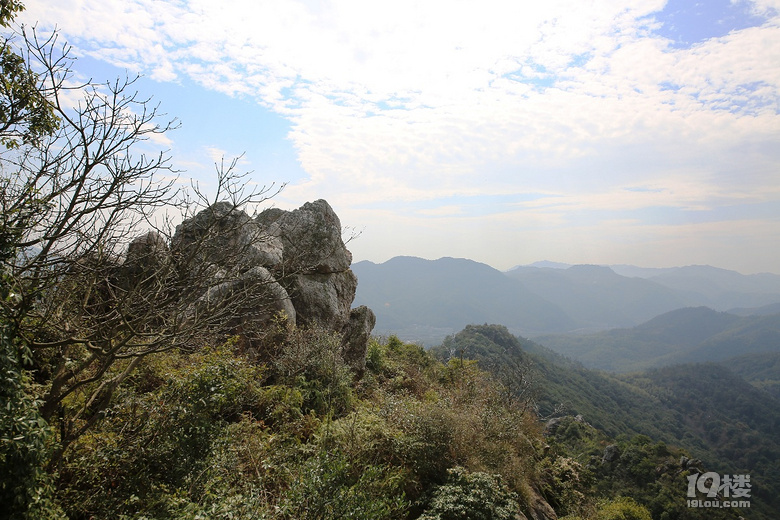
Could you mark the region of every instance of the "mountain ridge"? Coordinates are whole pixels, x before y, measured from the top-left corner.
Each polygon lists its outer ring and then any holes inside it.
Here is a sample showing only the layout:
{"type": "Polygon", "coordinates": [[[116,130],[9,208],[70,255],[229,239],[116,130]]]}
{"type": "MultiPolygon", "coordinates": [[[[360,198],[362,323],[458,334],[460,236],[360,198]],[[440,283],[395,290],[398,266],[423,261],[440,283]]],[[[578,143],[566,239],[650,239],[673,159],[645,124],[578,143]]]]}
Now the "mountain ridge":
{"type": "Polygon", "coordinates": [[[431,260],[409,256],[398,256],[379,264],[365,260],[353,264],[352,268],[359,280],[355,302],[372,308],[377,315],[376,334],[396,334],[401,339],[431,346],[470,323],[503,323],[514,333],[528,336],[595,331],[636,326],[666,312],[687,307],[707,306],[717,311],[738,309],[741,315],[767,313],[780,303],[780,275],[771,274],[747,275],[711,266],[651,269],[635,267],[634,270],[643,270],[645,277],[624,275],[632,274],[630,266],[567,265],[544,261],[537,266],[519,266],[510,271],[500,271],[486,264],[467,259],[447,257],[431,260]]]}
{"type": "Polygon", "coordinates": [[[564,334],[535,336],[534,340],[563,355],[571,357],[591,369],[624,372],[691,362],[716,362],[740,355],[765,352],[780,351],[780,314],[764,316],[742,316],[716,311],[707,307],[691,307],[671,311],[634,327],[614,329],[591,334],[569,335],[564,334]]]}

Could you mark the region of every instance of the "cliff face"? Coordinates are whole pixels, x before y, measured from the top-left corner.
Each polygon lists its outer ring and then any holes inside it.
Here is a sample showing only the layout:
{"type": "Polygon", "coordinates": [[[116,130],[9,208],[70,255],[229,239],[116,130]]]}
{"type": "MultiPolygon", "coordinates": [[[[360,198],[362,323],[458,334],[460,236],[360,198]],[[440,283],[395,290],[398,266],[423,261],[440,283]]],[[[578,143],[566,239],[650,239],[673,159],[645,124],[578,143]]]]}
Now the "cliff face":
{"type": "Polygon", "coordinates": [[[239,293],[242,307],[224,323],[235,333],[250,330],[262,330],[280,313],[284,313],[290,325],[325,329],[341,334],[344,356],[360,374],[365,367],[365,354],[368,337],[375,324],[375,314],[365,305],[352,310],[358,280],[350,268],[352,256],[342,239],[340,219],[325,200],[317,200],[292,211],[267,209],[254,218],[227,202],[218,202],[178,225],[169,246],[154,232],[138,238],[130,245],[125,262],[125,271],[135,276],[147,266],[163,263],[166,256],[175,267],[178,258],[188,258],[185,264],[191,272],[178,273],[188,287],[201,293],[194,314],[228,305],[239,293]]]}

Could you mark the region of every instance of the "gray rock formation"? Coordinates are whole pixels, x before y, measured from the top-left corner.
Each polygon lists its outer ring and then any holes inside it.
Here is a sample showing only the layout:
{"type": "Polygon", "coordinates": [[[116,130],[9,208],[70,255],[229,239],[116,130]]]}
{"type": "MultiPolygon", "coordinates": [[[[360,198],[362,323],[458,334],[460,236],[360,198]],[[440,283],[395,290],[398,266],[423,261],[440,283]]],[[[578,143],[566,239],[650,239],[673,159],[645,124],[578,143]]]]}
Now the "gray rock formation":
{"type": "Polygon", "coordinates": [[[178,251],[182,254],[197,255],[204,261],[218,265],[239,264],[249,267],[260,266],[269,268],[281,265],[283,258],[283,244],[279,237],[269,233],[243,211],[228,202],[218,202],[177,226],[176,231],[172,239],[172,249],[178,251]]]}
{"type": "Polygon", "coordinates": [[[344,328],[342,343],[342,354],[344,359],[361,377],[365,370],[366,354],[367,346],[370,334],[376,323],[376,317],[372,310],[364,305],[351,310],[348,323],[344,328]]]}
{"type": "Polygon", "coordinates": [[[283,265],[289,271],[304,273],[316,273],[325,274],[343,272],[349,270],[352,258],[342,239],[342,231],[339,218],[325,200],[319,200],[307,203],[297,210],[288,212],[274,208],[264,211],[255,219],[259,226],[269,234],[279,238],[283,245],[283,265]]]}
{"type": "Polygon", "coordinates": [[[602,459],[602,463],[608,463],[613,462],[619,459],[620,453],[619,447],[615,444],[611,444],[607,446],[606,445],[602,459]]]}
{"type": "Polygon", "coordinates": [[[348,323],[351,304],[355,296],[357,285],[357,278],[351,270],[347,270],[325,274],[296,274],[289,277],[290,282],[288,288],[293,304],[298,314],[297,325],[309,327],[317,327],[335,331],[340,331],[348,323]]]}
{"type": "Polygon", "coordinates": [[[365,369],[366,343],[376,321],[373,312],[365,307],[352,310],[358,280],[350,268],[352,257],[343,240],[339,218],[325,200],[317,200],[292,211],[274,208],[263,211],[254,219],[228,202],[217,203],[178,225],[169,249],[160,235],[151,233],[133,241],[127,254],[126,265],[140,265],[155,258],[174,258],[180,265],[211,278],[191,312],[197,313],[228,303],[228,299],[237,292],[253,293],[243,300],[259,302],[257,307],[240,309],[240,314],[228,324],[239,331],[262,328],[280,311],[285,313],[289,323],[302,327],[316,327],[343,334],[342,350],[346,360],[360,373],[365,369]]]}

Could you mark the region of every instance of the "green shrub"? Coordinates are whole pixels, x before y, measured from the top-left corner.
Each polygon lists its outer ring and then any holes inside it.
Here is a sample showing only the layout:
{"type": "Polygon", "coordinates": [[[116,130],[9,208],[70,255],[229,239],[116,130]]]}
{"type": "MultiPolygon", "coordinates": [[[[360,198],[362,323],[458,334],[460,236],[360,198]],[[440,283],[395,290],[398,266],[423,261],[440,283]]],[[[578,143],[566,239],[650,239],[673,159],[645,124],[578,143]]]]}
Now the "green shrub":
{"type": "Polygon", "coordinates": [[[341,338],[337,333],[314,329],[294,329],[288,334],[277,358],[272,361],[273,375],[277,382],[298,388],[302,392],[304,400],[303,407],[304,412],[312,411],[319,415],[333,414],[338,417],[350,410],[353,404],[353,394],[352,389],[353,373],[341,355],[341,338]]]}
{"type": "Polygon", "coordinates": [[[401,517],[408,506],[401,490],[401,479],[398,470],[379,465],[354,464],[341,454],[321,452],[306,461],[297,472],[298,480],[294,482],[280,502],[280,518],[292,520],[320,520],[343,519],[372,520],[395,519],[401,517]]]}
{"type": "Polygon", "coordinates": [[[557,457],[553,459],[545,458],[537,465],[543,493],[547,501],[558,513],[565,514],[581,513],[586,502],[584,493],[586,482],[589,476],[587,469],[573,459],[566,457],[557,457]]]}
{"type": "Polygon", "coordinates": [[[613,500],[601,503],[593,520],[652,520],[650,512],[631,498],[627,497],[620,497],[613,500]]]}
{"type": "Polygon", "coordinates": [[[28,519],[51,519],[63,517],[60,509],[53,501],[54,487],[52,477],[44,470],[51,453],[53,437],[50,428],[38,411],[41,402],[36,399],[31,377],[23,366],[31,363],[31,353],[24,345],[9,336],[7,327],[0,323],[0,469],[0,504],[9,518],[28,519]]]}
{"type": "Polygon", "coordinates": [[[259,409],[262,398],[263,369],[233,355],[229,345],[188,355],[173,352],[148,359],[145,367],[115,394],[114,403],[105,411],[105,420],[92,433],[76,442],[66,454],[61,472],[62,502],[70,516],[106,518],[133,514],[166,518],[171,510],[180,510],[189,499],[203,495],[213,463],[208,457],[224,436],[227,427],[259,409]]]}
{"type": "Polygon", "coordinates": [[[506,488],[499,476],[479,472],[475,473],[467,473],[463,468],[457,467],[450,470],[447,483],[436,488],[429,506],[419,520],[515,520],[519,511],[518,496],[506,488]]]}

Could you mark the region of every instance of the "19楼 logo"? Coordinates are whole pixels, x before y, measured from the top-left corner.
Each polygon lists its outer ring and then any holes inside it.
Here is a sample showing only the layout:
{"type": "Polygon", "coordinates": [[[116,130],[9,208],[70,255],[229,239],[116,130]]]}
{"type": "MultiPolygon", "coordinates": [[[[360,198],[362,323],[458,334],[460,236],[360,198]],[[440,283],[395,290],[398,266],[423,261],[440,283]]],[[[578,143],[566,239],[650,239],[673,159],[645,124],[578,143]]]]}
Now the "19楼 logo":
{"type": "Polygon", "coordinates": [[[749,500],[751,491],[750,475],[721,475],[711,472],[700,474],[693,474],[688,476],[687,502],[689,507],[740,508],[750,508],[749,500]],[[698,499],[697,491],[709,500],[698,499]]]}

